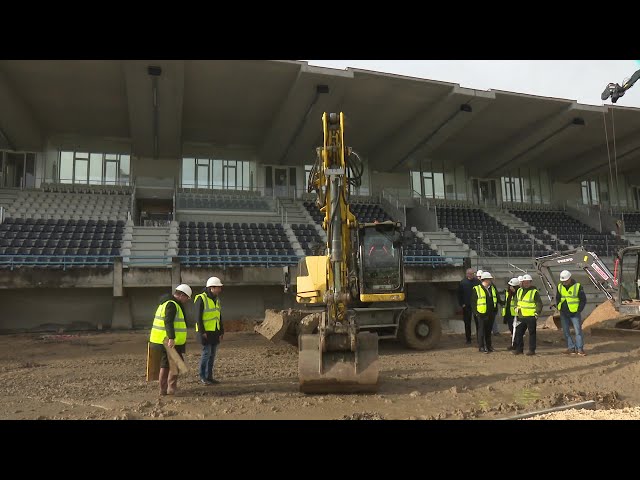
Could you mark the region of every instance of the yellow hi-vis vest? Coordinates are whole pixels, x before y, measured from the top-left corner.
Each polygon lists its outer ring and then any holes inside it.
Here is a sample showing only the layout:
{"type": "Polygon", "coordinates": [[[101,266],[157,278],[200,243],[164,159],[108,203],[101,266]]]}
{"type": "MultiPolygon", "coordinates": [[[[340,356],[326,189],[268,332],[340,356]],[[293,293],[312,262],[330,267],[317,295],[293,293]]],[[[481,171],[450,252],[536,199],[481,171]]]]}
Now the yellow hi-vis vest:
{"type": "MultiPolygon", "coordinates": [[[[477,294],[477,300],[476,309],[477,313],[482,314],[487,312],[486,293],[485,288],[481,285],[477,285],[473,287],[477,294]]],[[[492,296],[493,300],[494,308],[497,308],[497,291],[494,285],[491,285],[492,296]]]]}
{"type": "MultiPolygon", "coordinates": [[[[194,299],[194,304],[200,296],[202,297],[203,303],[203,308],[202,319],[205,331],[215,331],[220,330],[220,302],[219,297],[215,302],[204,293],[200,293],[194,299]]],[[[196,321],[196,331],[198,331],[198,324],[196,321]]]]}
{"type": "MultiPolygon", "coordinates": [[[[515,292],[511,297],[509,308],[510,316],[515,317],[516,315],[516,309],[517,297],[515,292]]],[[[506,294],[507,298],[505,298],[505,304],[502,309],[502,317],[506,316],[506,301],[508,297],[508,291],[506,294]]]]}
{"type": "Polygon", "coordinates": [[[517,293],[517,308],[519,311],[519,316],[524,317],[531,317],[535,316],[536,312],[536,303],[534,300],[534,296],[537,291],[537,288],[531,288],[525,293],[523,288],[520,288],[517,293]]]}
{"type": "Polygon", "coordinates": [[[568,308],[571,313],[577,313],[579,305],[579,301],[578,292],[581,284],[577,282],[567,289],[562,283],[558,283],[558,292],[560,293],[561,299],[558,304],[558,310],[560,310],[563,302],[566,302],[568,308]]]}
{"type": "Polygon", "coordinates": [[[175,345],[182,345],[186,344],[187,336],[187,327],[182,309],[175,300],[168,300],[167,301],[159,305],[155,313],[153,324],[149,339],[150,343],[163,344],[163,341],[166,336],[165,319],[166,321],[166,308],[169,303],[174,303],[176,307],[176,315],[174,319],[175,345]]]}

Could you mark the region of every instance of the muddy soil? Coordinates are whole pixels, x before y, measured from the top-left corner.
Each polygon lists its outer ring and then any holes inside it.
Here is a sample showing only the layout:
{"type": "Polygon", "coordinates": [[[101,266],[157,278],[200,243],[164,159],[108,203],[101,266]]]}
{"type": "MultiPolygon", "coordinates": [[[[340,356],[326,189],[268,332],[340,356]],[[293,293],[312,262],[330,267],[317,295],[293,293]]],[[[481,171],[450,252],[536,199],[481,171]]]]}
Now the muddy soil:
{"type": "Polygon", "coordinates": [[[568,356],[562,353],[566,346],[559,331],[539,330],[537,356],[514,356],[506,348],[510,338],[505,334],[494,337],[495,353],[483,354],[474,346],[465,346],[464,335],[445,334],[438,348],[431,351],[408,351],[395,342],[380,342],[380,385],[377,394],[309,395],[298,392],[297,349],[286,343],[274,344],[252,331],[246,331],[227,332],[218,351],[214,376],[222,382],[214,386],[200,385],[197,374],[200,349],[190,331],[185,359],[190,371],[179,379],[179,395],[158,397],[158,383],[145,381],[147,331],[52,334],[21,334],[0,336],[0,419],[361,419],[374,420],[409,419],[495,419],[586,400],[596,400],[598,411],[640,406],[640,339],[633,337],[601,337],[586,335],[586,357],[568,356]]]}

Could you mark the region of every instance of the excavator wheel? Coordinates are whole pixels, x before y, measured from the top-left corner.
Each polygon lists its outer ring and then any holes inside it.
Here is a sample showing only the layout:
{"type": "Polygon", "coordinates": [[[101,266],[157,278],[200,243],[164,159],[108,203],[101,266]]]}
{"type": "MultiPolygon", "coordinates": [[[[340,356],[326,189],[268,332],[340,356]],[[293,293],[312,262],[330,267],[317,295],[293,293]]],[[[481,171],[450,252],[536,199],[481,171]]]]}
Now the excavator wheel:
{"type": "Polygon", "coordinates": [[[357,335],[357,347],[355,352],[348,350],[321,351],[320,334],[304,334],[299,336],[299,387],[301,392],[306,393],[375,393],[378,388],[378,334],[360,331],[357,335]]]}
{"type": "Polygon", "coordinates": [[[427,350],[435,348],[439,342],[442,334],[442,327],[439,320],[432,311],[424,309],[419,310],[408,310],[401,319],[400,324],[399,338],[402,343],[409,348],[419,350],[427,350]]]}

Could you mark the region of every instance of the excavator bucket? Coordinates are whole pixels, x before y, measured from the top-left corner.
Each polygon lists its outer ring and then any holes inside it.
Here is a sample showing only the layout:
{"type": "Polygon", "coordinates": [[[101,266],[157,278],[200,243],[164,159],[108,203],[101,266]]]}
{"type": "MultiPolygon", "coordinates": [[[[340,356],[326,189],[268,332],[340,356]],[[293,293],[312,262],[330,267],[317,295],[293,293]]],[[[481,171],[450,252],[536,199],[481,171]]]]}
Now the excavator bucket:
{"type": "Polygon", "coordinates": [[[320,335],[309,334],[299,335],[299,379],[300,391],[304,393],[367,393],[376,392],[378,387],[378,334],[360,331],[357,335],[357,347],[355,352],[348,350],[321,351],[320,335]]]}
{"type": "Polygon", "coordinates": [[[296,309],[280,310],[267,309],[265,313],[265,317],[262,322],[254,327],[255,332],[274,342],[281,340],[298,347],[298,335],[306,333],[312,333],[317,328],[319,321],[320,313],[313,313],[296,309]]]}
{"type": "Polygon", "coordinates": [[[287,310],[275,310],[267,309],[265,313],[265,317],[263,321],[254,327],[255,332],[274,342],[281,340],[285,341],[297,347],[298,339],[297,341],[296,325],[304,315],[299,312],[291,309],[287,310]]]}

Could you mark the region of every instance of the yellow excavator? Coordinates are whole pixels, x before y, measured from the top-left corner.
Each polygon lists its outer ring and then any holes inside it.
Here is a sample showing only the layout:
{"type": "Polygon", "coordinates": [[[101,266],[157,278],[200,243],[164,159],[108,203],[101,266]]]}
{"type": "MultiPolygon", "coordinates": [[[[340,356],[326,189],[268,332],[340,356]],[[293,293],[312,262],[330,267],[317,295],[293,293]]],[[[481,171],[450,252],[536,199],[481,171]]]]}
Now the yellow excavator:
{"type": "Polygon", "coordinates": [[[378,339],[383,338],[398,338],[411,348],[428,349],[436,345],[441,335],[441,325],[430,308],[410,307],[406,300],[403,253],[404,230],[399,222],[390,221],[359,223],[350,209],[349,197],[351,187],[359,187],[363,168],[359,156],[344,142],[344,113],[323,113],[324,146],[318,148],[316,161],[309,175],[309,191],[317,194],[317,203],[323,216],[322,227],[327,233],[326,250],[319,255],[307,256],[300,261],[296,287],[296,301],[306,307],[302,310],[283,312],[269,311],[256,331],[272,341],[282,339],[289,332],[290,340],[297,341],[299,356],[298,368],[300,392],[308,393],[327,393],[376,392],[378,387],[378,339]]]}

